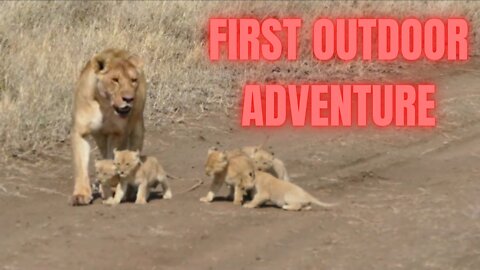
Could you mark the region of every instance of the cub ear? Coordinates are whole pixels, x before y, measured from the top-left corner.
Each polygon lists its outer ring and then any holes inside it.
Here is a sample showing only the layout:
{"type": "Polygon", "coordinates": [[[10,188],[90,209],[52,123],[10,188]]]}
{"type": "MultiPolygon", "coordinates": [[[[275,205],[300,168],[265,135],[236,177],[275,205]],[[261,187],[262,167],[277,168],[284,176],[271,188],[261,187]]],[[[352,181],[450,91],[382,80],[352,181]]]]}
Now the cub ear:
{"type": "Polygon", "coordinates": [[[135,54],[133,54],[129,56],[128,61],[132,64],[138,69],[142,69],[144,64],[143,60],[137,55],[135,54]]]}
{"type": "Polygon", "coordinates": [[[135,152],[137,159],[140,155],[140,151],[137,149],[135,152]]]}
{"type": "Polygon", "coordinates": [[[208,149],[208,153],[209,155],[214,152],[219,150],[218,149],[217,147],[212,147],[208,149]]]}
{"type": "Polygon", "coordinates": [[[103,74],[107,72],[108,70],[108,62],[107,58],[103,55],[101,54],[97,54],[92,58],[91,63],[93,67],[95,74],[103,74]]]}
{"type": "Polygon", "coordinates": [[[113,151],[113,152],[115,156],[118,152],[117,148],[114,148],[113,151]]]}

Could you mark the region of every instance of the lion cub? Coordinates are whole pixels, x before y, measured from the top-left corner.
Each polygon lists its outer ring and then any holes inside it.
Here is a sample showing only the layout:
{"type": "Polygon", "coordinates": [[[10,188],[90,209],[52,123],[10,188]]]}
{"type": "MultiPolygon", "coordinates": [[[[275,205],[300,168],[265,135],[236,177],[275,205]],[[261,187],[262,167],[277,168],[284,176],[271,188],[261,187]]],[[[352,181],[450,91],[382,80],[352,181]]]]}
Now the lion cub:
{"type": "Polygon", "coordinates": [[[106,200],[112,197],[113,193],[112,194],[112,190],[119,184],[120,180],[115,166],[113,160],[109,160],[105,159],[106,160],[96,160],[95,165],[96,177],[100,185],[100,191],[102,199],[106,200]]]}
{"type": "Polygon", "coordinates": [[[233,197],[233,203],[237,205],[242,204],[244,192],[239,186],[242,181],[253,181],[254,173],[254,166],[250,158],[244,154],[239,152],[237,153],[219,151],[215,148],[209,149],[205,168],[205,172],[208,177],[213,176],[213,180],[211,185],[210,190],[206,196],[201,198],[200,201],[205,202],[211,202],[224,183],[228,185],[230,189],[229,198],[233,197]]]}
{"type": "Polygon", "coordinates": [[[253,200],[243,205],[245,208],[255,208],[268,201],[272,202],[279,207],[283,208],[285,210],[293,210],[310,209],[310,204],[315,204],[324,207],[331,207],[336,205],[321,202],[298,186],[290,182],[283,181],[267,173],[260,171],[255,171],[255,179],[243,178],[239,188],[247,190],[255,188],[256,193],[253,200]]]}
{"type": "Polygon", "coordinates": [[[162,186],[164,199],[172,199],[172,193],[167,180],[167,176],[163,168],[155,157],[147,156],[140,156],[139,151],[133,151],[127,150],[119,151],[115,149],[114,152],[114,163],[117,173],[120,178],[120,183],[117,187],[114,198],[106,201],[107,204],[119,204],[124,197],[129,185],[138,186],[135,204],[143,204],[147,203],[150,191],[150,189],[158,184],[162,186]]]}
{"type": "Polygon", "coordinates": [[[257,146],[248,146],[242,148],[242,151],[252,159],[254,163],[256,170],[267,172],[271,174],[276,177],[285,181],[290,181],[287,171],[283,162],[279,159],[275,158],[273,154],[257,146]]]}

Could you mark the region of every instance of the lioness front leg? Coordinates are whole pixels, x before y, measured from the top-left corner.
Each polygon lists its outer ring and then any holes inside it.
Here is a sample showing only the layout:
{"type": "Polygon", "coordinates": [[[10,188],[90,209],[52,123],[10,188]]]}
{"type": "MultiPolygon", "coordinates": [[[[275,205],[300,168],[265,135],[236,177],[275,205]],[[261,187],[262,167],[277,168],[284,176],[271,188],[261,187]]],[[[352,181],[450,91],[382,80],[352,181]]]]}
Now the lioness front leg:
{"type": "Polygon", "coordinates": [[[145,130],[143,120],[139,120],[136,124],[133,130],[129,136],[129,143],[128,148],[133,151],[137,150],[141,151],[143,149],[144,137],[145,130]]]}
{"type": "Polygon", "coordinates": [[[81,135],[77,130],[73,130],[71,139],[73,159],[74,175],[74,188],[73,195],[71,199],[72,205],[85,205],[89,204],[92,200],[92,192],[90,184],[90,180],[88,174],[88,166],[90,151],[90,146],[88,142],[85,137],[81,135]]]}
{"type": "Polygon", "coordinates": [[[92,134],[95,141],[98,147],[100,152],[103,159],[110,159],[112,158],[108,156],[108,136],[105,135],[100,133],[96,133],[92,134]]]}
{"type": "Polygon", "coordinates": [[[108,136],[107,143],[107,159],[113,159],[113,150],[115,149],[119,150],[126,149],[126,137],[122,135],[114,134],[116,135],[112,135],[108,136]]]}

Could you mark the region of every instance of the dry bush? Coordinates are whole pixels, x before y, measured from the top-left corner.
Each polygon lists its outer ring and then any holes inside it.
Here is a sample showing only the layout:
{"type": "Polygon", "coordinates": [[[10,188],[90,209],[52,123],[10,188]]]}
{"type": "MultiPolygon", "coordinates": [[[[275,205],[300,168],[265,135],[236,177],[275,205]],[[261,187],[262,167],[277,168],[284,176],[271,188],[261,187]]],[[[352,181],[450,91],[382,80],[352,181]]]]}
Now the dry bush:
{"type": "Polygon", "coordinates": [[[301,47],[302,57],[295,62],[233,64],[229,63],[211,64],[206,55],[206,24],[209,16],[253,16],[261,18],[269,16],[298,16],[304,19],[302,37],[308,37],[312,20],[321,16],[387,16],[391,17],[416,16],[467,16],[472,23],[473,52],[478,52],[479,4],[466,2],[244,2],[226,2],[24,2],[0,2],[0,56],[3,62],[0,68],[0,143],[6,152],[21,152],[44,149],[54,142],[66,140],[69,130],[72,90],[81,68],[94,53],[108,47],[125,48],[144,56],[149,84],[149,97],[146,112],[148,126],[165,124],[174,117],[198,115],[205,111],[233,111],[232,106],[238,105],[238,96],[245,81],[308,81],[382,78],[382,74],[400,71],[398,67],[407,64],[399,62],[388,64],[353,62],[347,64],[339,62],[319,63],[312,59],[308,40],[302,40],[301,47]]]}

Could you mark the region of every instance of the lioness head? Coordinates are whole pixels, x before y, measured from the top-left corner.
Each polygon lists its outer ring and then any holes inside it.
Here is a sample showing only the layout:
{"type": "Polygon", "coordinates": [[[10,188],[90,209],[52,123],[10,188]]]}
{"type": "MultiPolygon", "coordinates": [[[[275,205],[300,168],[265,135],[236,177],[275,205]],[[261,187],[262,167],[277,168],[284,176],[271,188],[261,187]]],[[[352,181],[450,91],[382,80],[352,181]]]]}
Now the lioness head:
{"type": "Polygon", "coordinates": [[[224,152],[218,151],[218,149],[214,148],[209,148],[208,153],[207,160],[205,166],[205,172],[207,176],[211,176],[218,173],[222,172],[226,167],[228,163],[227,156],[224,152]]]}
{"type": "Polygon", "coordinates": [[[114,150],[114,164],[116,168],[116,173],[121,177],[127,177],[140,163],[140,154],[138,150],[136,151],[125,150],[119,151],[115,149],[114,150]]]}
{"type": "Polygon", "coordinates": [[[91,63],[96,76],[96,82],[98,91],[100,95],[108,100],[113,108],[116,114],[122,117],[126,117],[131,110],[136,96],[137,88],[139,87],[141,71],[143,64],[142,60],[137,55],[128,53],[127,51],[115,49],[108,49],[94,56],[91,63]]]}
{"type": "Polygon", "coordinates": [[[96,160],[95,163],[95,167],[97,180],[101,183],[106,183],[112,178],[116,175],[116,168],[114,164],[113,160],[96,160]]]}

